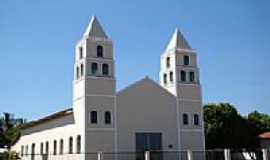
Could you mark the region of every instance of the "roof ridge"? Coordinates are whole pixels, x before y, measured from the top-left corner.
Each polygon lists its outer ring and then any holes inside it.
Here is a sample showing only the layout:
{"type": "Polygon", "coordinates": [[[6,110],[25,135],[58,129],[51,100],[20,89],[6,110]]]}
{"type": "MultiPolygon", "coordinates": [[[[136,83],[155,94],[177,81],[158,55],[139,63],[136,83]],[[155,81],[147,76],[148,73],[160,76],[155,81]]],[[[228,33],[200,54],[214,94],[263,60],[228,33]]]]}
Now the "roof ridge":
{"type": "Polygon", "coordinates": [[[153,83],[153,84],[167,93],[172,96],[175,97],[175,95],[174,95],[167,90],[158,83],[152,79],[148,76],[143,77],[145,78],[140,79],[129,85],[124,88],[116,93],[116,95],[118,95],[131,88],[132,87],[136,86],[137,85],[145,80],[147,80],[153,83]]]}
{"type": "Polygon", "coordinates": [[[50,121],[50,120],[59,118],[65,116],[69,115],[73,113],[73,108],[66,108],[68,109],[61,110],[57,112],[55,112],[49,115],[43,117],[36,120],[31,121],[22,125],[22,126],[19,128],[24,129],[38,125],[44,122],[50,121]]]}
{"type": "Polygon", "coordinates": [[[187,41],[183,35],[178,28],[176,28],[167,46],[166,50],[173,49],[171,48],[180,49],[185,49],[192,50],[192,49],[187,41]]]}
{"type": "Polygon", "coordinates": [[[97,18],[95,15],[93,15],[85,32],[84,31],[84,36],[96,37],[103,38],[108,38],[102,27],[97,18]]]}

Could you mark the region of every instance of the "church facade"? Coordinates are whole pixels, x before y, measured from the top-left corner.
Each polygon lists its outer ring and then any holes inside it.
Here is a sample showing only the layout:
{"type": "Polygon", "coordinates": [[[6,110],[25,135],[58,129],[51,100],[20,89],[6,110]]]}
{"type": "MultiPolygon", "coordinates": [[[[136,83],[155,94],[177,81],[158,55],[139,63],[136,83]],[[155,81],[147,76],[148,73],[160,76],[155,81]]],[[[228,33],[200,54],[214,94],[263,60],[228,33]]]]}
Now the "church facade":
{"type": "Polygon", "coordinates": [[[199,77],[199,70],[197,65],[196,52],[192,49],[178,29],[176,29],[167,47],[160,57],[160,80],[159,84],[147,77],[140,80],[120,91],[116,92],[115,65],[113,53],[113,43],[104,31],[96,17],[93,16],[88,26],[80,41],[76,44],[75,55],[72,108],[67,109],[28,123],[22,127],[21,137],[11,149],[18,152],[23,159],[39,159],[47,155],[54,155],[55,157],[68,156],[81,156],[80,159],[90,159],[81,153],[110,152],[136,152],[148,150],[163,150],[167,151],[194,150],[205,150],[204,139],[202,103],[201,87],[199,77]]]}

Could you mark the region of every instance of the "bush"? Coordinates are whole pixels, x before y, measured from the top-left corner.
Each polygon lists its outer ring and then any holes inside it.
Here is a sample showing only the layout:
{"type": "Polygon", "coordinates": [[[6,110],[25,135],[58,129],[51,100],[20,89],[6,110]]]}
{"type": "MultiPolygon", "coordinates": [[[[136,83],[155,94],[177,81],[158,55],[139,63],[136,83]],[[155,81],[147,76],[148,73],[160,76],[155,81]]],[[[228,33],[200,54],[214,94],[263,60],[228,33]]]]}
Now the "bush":
{"type": "Polygon", "coordinates": [[[12,151],[8,152],[0,153],[0,160],[16,160],[20,159],[18,155],[15,151],[12,151]]]}

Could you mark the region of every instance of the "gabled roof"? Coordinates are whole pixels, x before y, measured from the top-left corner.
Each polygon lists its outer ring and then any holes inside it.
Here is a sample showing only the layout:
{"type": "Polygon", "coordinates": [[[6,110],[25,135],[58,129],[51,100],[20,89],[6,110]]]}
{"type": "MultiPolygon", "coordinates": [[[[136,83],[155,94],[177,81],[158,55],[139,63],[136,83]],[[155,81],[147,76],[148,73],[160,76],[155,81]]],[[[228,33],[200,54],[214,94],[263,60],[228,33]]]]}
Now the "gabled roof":
{"type": "Polygon", "coordinates": [[[84,34],[84,36],[95,37],[104,38],[108,38],[106,34],[102,28],[102,27],[99,22],[97,18],[95,17],[97,16],[92,16],[91,20],[84,34]]]}
{"type": "Polygon", "coordinates": [[[167,46],[166,50],[173,49],[183,49],[192,50],[192,49],[182,34],[178,28],[176,28],[174,33],[173,34],[173,35],[168,45],[167,46]]]}
{"type": "Polygon", "coordinates": [[[169,95],[170,96],[176,97],[174,95],[161,86],[153,80],[151,79],[147,76],[146,77],[132,84],[121,90],[117,92],[117,95],[119,95],[131,89],[141,85],[145,85],[146,83],[150,84],[158,89],[162,92],[169,95]]]}
{"type": "Polygon", "coordinates": [[[66,109],[55,113],[47,116],[43,118],[37,120],[31,121],[22,125],[20,128],[22,129],[26,129],[31,127],[45,123],[59,118],[73,114],[73,109],[71,108],[67,109],[66,109]]]}
{"type": "MultiPolygon", "coordinates": [[[[73,109],[71,108],[67,108],[69,109],[62,110],[42,118],[37,120],[31,121],[22,125],[20,128],[23,129],[31,128],[32,127],[46,123],[63,117],[68,116],[73,114],[73,109]]],[[[170,96],[175,97],[174,95],[169,92],[153,80],[146,76],[146,77],[128,86],[122,90],[118,91],[117,94],[118,95],[125,92],[134,87],[141,85],[150,84],[158,89],[162,92],[170,96]]]]}

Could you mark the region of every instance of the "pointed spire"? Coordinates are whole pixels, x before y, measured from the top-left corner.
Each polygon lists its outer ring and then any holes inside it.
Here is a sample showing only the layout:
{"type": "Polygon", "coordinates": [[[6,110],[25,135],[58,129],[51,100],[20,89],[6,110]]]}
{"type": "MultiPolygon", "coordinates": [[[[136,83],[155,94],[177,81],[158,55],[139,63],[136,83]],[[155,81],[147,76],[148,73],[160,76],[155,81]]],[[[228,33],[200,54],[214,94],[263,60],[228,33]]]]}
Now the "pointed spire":
{"type": "Polygon", "coordinates": [[[179,49],[186,49],[191,50],[191,47],[190,46],[184,37],[181,33],[178,28],[176,28],[174,33],[167,47],[167,50],[174,48],[179,49]]]}
{"type": "Polygon", "coordinates": [[[92,16],[91,20],[84,34],[84,36],[96,37],[103,38],[107,38],[107,36],[105,32],[103,30],[97,18],[95,17],[97,16],[92,16]]]}

